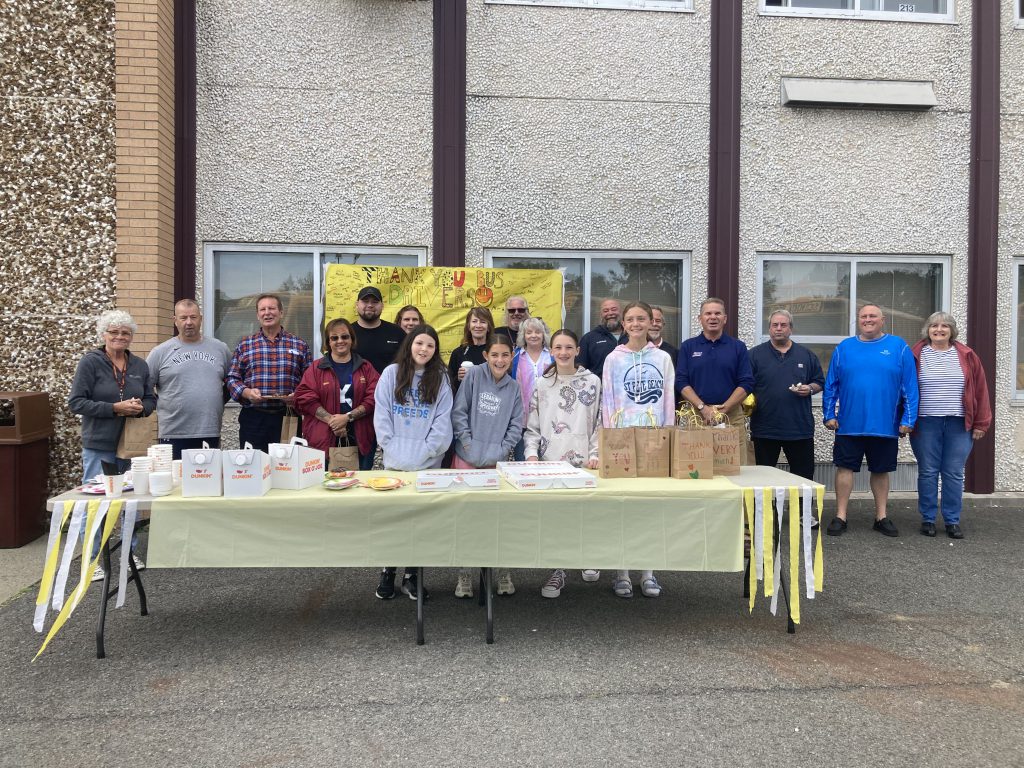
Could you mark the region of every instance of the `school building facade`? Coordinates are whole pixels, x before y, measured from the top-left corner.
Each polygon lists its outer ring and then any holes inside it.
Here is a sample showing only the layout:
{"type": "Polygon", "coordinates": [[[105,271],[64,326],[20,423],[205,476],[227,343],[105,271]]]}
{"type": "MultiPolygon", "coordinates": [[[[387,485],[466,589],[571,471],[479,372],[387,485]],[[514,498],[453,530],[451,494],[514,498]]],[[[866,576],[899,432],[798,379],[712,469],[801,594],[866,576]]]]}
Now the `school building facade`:
{"type": "MultiPolygon", "coordinates": [[[[1024,198],[1024,0],[342,0],[283,4],[234,0],[83,0],[67,7],[16,0],[0,16],[9,56],[0,77],[5,102],[0,139],[5,165],[2,305],[13,357],[0,371],[0,388],[49,391],[57,425],[51,484],[63,487],[78,473],[77,424],[64,405],[76,362],[95,337],[92,319],[112,305],[130,310],[141,326],[131,349],[142,354],[170,334],[174,299],[195,295],[204,307],[205,331],[231,344],[254,327],[253,297],[264,290],[286,295],[286,327],[318,344],[324,268],[330,263],[558,267],[566,276],[566,326],[585,332],[604,298],[643,299],[666,309],[666,336],[675,343],[699,330],[695,317],[701,297],[725,298],[733,331],[750,346],[764,341],[770,309],[787,306],[796,317],[794,338],[813,347],[826,363],[833,346],[853,331],[856,309],[868,301],[884,306],[891,331],[913,342],[931,311],[948,310],[960,321],[961,337],[979,352],[989,375],[997,423],[970,459],[968,491],[1024,491],[1024,216],[1013,201],[1024,198]]],[[[913,487],[913,458],[906,446],[894,487],[913,487]]],[[[820,430],[817,459],[827,475],[831,438],[820,430]]]]}

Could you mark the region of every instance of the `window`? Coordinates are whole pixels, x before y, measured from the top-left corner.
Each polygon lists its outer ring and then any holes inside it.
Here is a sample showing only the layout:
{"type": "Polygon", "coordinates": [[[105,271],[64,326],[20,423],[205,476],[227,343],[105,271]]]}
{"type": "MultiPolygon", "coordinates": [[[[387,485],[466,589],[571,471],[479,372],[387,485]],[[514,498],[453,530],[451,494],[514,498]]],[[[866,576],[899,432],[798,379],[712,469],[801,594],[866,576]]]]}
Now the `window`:
{"type": "Polygon", "coordinates": [[[321,349],[321,328],[323,320],[323,282],[324,266],[331,263],[364,264],[386,266],[426,266],[426,248],[363,246],[253,245],[216,243],[204,246],[205,279],[204,284],[204,332],[225,342],[232,350],[243,336],[256,332],[258,326],[255,315],[256,297],[265,292],[280,294],[284,305],[283,327],[305,340],[313,350],[321,349]]]}
{"type": "Polygon", "coordinates": [[[771,15],[781,15],[859,18],[866,19],[937,22],[954,22],[953,0],[915,0],[908,2],[897,0],[761,0],[761,13],[771,15]]]}
{"type": "Polygon", "coordinates": [[[1013,297],[1015,309],[1014,339],[1015,361],[1015,398],[1024,400],[1024,259],[1017,259],[1014,265],[1016,272],[1013,288],[1013,297]]]}
{"type": "Polygon", "coordinates": [[[693,0],[484,0],[488,4],[524,5],[613,9],[626,10],[649,11],[693,12],[693,0]]]}
{"type": "Polygon", "coordinates": [[[1016,27],[1020,28],[1024,27],[1024,0],[1016,0],[1015,5],[1015,15],[1016,27]]]}
{"type": "Polygon", "coordinates": [[[840,341],[856,332],[856,314],[864,304],[879,304],[886,317],[885,330],[912,344],[918,340],[925,321],[932,312],[949,309],[949,257],[921,256],[850,256],[823,254],[772,254],[761,256],[759,265],[761,292],[758,309],[760,340],[767,340],[768,319],[772,311],[787,308],[794,316],[794,339],[816,352],[826,372],[834,349],[840,341]]]}
{"type": "Polygon", "coordinates": [[[662,308],[666,317],[662,336],[674,346],[689,335],[689,253],[672,252],[515,250],[487,249],[484,254],[485,265],[511,268],[562,269],[565,280],[565,326],[581,335],[598,323],[600,303],[611,297],[624,304],[638,299],[662,308]]]}

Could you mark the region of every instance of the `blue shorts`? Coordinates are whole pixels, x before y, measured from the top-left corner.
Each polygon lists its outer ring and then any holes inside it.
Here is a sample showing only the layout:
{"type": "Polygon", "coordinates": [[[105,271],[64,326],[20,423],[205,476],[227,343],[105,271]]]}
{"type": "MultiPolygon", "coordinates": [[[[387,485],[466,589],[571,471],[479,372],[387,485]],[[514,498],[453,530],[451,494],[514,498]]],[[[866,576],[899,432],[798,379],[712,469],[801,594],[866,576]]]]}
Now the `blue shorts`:
{"type": "Polygon", "coordinates": [[[866,456],[868,470],[873,473],[890,473],[897,469],[898,438],[854,435],[842,435],[836,434],[833,449],[833,462],[838,467],[860,472],[862,460],[866,456]]]}

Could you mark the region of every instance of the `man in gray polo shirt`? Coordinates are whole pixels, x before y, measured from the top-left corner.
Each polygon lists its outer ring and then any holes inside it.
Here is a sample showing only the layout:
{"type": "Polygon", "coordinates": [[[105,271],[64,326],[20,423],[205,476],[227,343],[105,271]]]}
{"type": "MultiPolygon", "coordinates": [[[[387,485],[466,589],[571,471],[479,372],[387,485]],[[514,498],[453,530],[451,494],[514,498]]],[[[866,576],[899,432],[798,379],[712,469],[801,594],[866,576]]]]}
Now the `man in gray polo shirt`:
{"type": "Polygon", "coordinates": [[[147,359],[152,384],[157,393],[157,406],[160,442],[173,445],[173,459],[181,459],[181,450],[201,447],[204,440],[212,447],[219,447],[224,403],[224,378],[230,365],[231,353],[226,344],[214,338],[205,338],[202,333],[202,316],[198,305],[193,299],[181,299],[174,306],[174,322],[179,334],[153,348],[147,359]]]}

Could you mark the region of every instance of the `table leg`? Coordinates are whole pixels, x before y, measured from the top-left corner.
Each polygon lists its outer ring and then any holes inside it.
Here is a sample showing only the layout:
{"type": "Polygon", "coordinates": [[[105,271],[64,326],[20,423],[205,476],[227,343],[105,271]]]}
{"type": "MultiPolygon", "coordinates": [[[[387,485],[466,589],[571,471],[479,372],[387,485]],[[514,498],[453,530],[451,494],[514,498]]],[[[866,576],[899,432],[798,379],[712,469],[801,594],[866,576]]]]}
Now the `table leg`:
{"type": "Polygon", "coordinates": [[[486,593],[486,630],[485,639],[487,644],[493,644],[494,640],[493,633],[493,608],[492,581],[492,569],[488,567],[484,569],[484,577],[486,593]]]}
{"type": "MultiPolygon", "coordinates": [[[[104,642],[105,622],[107,610],[107,603],[109,599],[109,587],[111,572],[111,562],[109,541],[104,544],[102,552],[103,566],[105,571],[102,586],[101,600],[99,616],[96,633],[97,658],[101,659],[105,658],[105,647],[104,642]]],[[[87,553],[83,552],[83,558],[88,558],[87,553]]]]}
{"type": "Polygon", "coordinates": [[[424,645],[425,641],[424,636],[423,608],[424,600],[423,567],[417,567],[417,603],[416,612],[417,620],[416,639],[417,645],[424,645]]]}
{"type": "Polygon", "coordinates": [[[478,606],[483,606],[486,604],[484,567],[479,570],[478,595],[478,606]]]}

